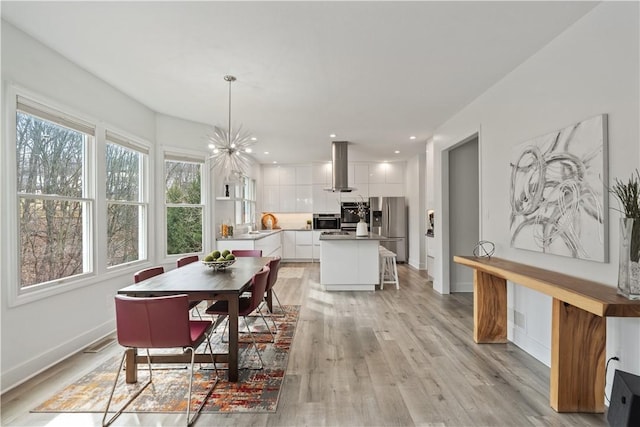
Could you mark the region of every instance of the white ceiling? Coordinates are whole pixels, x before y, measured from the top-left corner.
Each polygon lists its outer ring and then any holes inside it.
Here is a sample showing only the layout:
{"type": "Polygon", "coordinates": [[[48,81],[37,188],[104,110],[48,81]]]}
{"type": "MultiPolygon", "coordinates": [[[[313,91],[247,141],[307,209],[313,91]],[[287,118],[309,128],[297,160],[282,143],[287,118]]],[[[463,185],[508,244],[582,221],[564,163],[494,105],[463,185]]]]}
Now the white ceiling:
{"type": "Polygon", "coordinates": [[[588,2],[259,2],[1,2],[3,18],[105,81],[157,112],[207,124],[227,126],[228,85],[222,76],[232,73],[239,80],[232,85],[232,124],[241,124],[259,139],[254,155],[260,163],[291,163],[330,160],[332,139],[350,141],[349,159],[363,161],[404,160],[424,150],[424,142],[437,127],[566,29],[598,3],[588,2]]]}

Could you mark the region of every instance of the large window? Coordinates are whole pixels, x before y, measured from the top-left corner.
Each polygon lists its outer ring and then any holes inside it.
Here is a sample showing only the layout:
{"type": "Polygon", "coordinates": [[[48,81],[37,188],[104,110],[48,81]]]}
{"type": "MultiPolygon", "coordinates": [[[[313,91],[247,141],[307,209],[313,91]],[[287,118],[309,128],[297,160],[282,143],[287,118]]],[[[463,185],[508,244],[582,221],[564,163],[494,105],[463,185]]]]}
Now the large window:
{"type": "Polygon", "coordinates": [[[107,240],[107,266],[110,267],[146,258],[146,240],[145,236],[147,212],[145,169],[147,158],[147,150],[107,130],[106,157],[107,240]]]}
{"type": "Polygon", "coordinates": [[[95,130],[92,126],[72,117],[18,96],[16,108],[16,148],[19,239],[20,288],[24,289],[35,285],[60,283],[63,279],[92,271],[92,251],[91,244],[93,199],[88,175],[90,152],[93,146],[95,130]]]}
{"type": "Polygon", "coordinates": [[[236,216],[235,220],[237,224],[248,224],[253,225],[256,221],[255,215],[256,199],[256,185],[255,180],[243,175],[237,187],[239,191],[239,200],[236,201],[236,216]]]}
{"type": "Polygon", "coordinates": [[[178,156],[166,155],[165,160],[165,191],[167,238],[167,255],[203,252],[203,220],[204,208],[201,188],[203,163],[196,160],[182,158],[178,156]]]}

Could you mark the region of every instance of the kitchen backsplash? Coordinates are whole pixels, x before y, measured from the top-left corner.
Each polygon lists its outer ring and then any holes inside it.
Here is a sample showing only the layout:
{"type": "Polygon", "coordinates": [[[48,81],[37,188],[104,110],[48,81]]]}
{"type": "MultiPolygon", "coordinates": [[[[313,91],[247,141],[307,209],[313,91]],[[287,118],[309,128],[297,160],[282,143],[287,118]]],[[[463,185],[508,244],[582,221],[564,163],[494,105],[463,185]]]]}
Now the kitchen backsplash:
{"type": "Polygon", "coordinates": [[[307,224],[307,220],[312,221],[312,213],[286,213],[268,212],[276,217],[277,221],[277,227],[284,229],[304,229],[307,224]]]}

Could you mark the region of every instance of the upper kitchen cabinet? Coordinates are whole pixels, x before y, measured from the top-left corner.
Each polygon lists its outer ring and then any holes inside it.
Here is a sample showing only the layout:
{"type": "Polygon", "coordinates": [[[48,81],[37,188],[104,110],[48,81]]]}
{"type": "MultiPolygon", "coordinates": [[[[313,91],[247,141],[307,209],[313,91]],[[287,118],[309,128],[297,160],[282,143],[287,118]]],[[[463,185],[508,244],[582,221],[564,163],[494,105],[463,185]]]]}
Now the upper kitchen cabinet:
{"type": "Polygon", "coordinates": [[[330,191],[327,191],[328,185],[324,184],[314,184],[312,187],[312,204],[314,213],[340,213],[340,193],[334,193],[330,191]]]}
{"type": "Polygon", "coordinates": [[[324,185],[327,187],[331,186],[332,180],[332,163],[314,163],[312,166],[312,185],[324,185]]]}
{"type": "Polygon", "coordinates": [[[295,166],[295,183],[298,185],[312,185],[312,170],[311,166],[304,165],[302,166],[295,166]]]}
{"type": "Polygon", "coordinates": [[[312,212],[312,188],[311,184],[312,176],[312,169],[310,165],[265,165],[263,168],[263,205],[262,210],[268,212],[312,212]]]}
{"type": "Polygon", "coordinates": [[[382,196],[404,196],[405,190],[404,186],[405,162],[389,162],[385,163],[373,163],[369,164],[369,195],[373,197],[382,196]]]}

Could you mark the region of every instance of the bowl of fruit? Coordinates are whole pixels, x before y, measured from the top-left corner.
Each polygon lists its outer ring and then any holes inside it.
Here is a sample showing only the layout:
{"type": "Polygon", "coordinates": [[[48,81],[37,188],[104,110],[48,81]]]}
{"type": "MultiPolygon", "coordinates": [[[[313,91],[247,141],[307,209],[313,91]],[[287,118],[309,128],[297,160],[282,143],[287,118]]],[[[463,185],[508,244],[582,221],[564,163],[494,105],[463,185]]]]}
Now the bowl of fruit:
{"type": "Polygon", "coordinates": [[[203,258],[202,263],[208,267],[212,268],[215,271],[222,270],[232,265],[235,261],[235,257],[230,251],[225,249],[224,251],[215,250],[203,258]]]}

